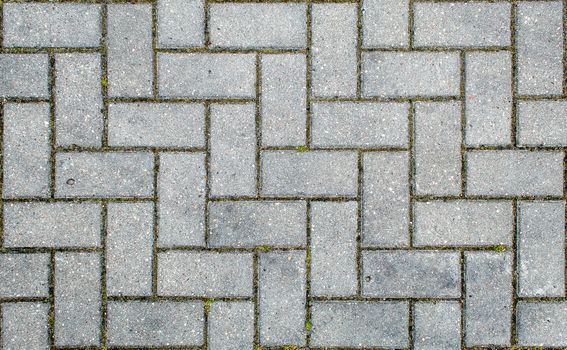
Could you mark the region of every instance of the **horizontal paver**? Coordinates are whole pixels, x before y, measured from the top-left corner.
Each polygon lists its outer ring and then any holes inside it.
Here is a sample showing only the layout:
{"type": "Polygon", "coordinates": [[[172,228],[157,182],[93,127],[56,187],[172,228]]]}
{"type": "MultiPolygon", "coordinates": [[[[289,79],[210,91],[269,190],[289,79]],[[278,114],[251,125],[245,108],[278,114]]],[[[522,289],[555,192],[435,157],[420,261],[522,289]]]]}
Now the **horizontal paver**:
{"type": "Polygon", "coordinates": [[[205,17],[204,0],[159,0],[157,3],[157,47],[198,47],[204,45],[205,35],[205,17]]]}
{"type": "Polygon", "coordinates": [[[48,295],[49,266],[50,262],[49,255],[41,253],[2,253],[0,256],[0,297],[4,298],[29,297],[39,297],[48,295]]]}
{"type": "Polygon", "coordinates": [[[517,334],[518,343],[520,346],[557,347],[564,347],[567,343],[567,334],[565,331],[567,328],[567,302],[553,302],[549,301],[537,302],[529,302],[519,301],[516,308],[517,334]]]}
{"type": "Polygon", "coordinates": [[[567,146],[567,100],[560,100],[556,101],[518,101],[517,106],[518,142],[520,145],[533,146],[540,146],[563,147],[567,146]]]}
{"type": "Polygon", "coordinates": [[[49,304],[45,303],[25,302],[20,302],[16,303],[6,303],[2,305],[2,313],[1,318],[2,326],[2,336],[0,342],[2,349],[10,350],[15,349],[29,349],[46,350],[50,348],[49,343],[48,318],[49,308],[49,304]]]}
{"type": "Polygon", "coordinates": [[[219,302],[213,302],[210,308],[208,319],[208,348],[211,350],[233,350],[252,349],[254,338],[254,304],[248,301],[226,302],[221,301],[219,302]]]}
{"type": "Polygon", "coordinates": [[[409,0],[364,0],[362,8],[362,43],[363,47],[383,48],[388,48],[407,47],[409,44],[409,12],[410,4],[409,0]]]}
{"type": "Polygon", "coordinates": [[[45,98],[49,96],[48,87],[48,79],[49,63],[47,54],[0,54],[0,97],[30,97],[45,98]]]}

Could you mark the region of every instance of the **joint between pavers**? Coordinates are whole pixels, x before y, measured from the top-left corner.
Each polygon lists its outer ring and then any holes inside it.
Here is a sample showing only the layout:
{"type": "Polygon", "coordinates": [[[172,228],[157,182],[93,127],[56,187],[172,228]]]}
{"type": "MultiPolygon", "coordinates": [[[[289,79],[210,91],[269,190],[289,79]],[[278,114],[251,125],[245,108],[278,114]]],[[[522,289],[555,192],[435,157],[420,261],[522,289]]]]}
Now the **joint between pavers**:
{"type": "Polygon", "coordinates": [[[51,198],[55,198],[56,188],[56,148],[57,142],[56,138],[55,117],[56,119],[55,113],[56,93],[55,84],[56,78],[55,55],[49,52],[48,92],[50,97],[49,100],[49,132],[50,154],[50,177],[48,181],[49,185],[49,193],[51,198]]]}
{"type": "Polygon", "coordinates": [[[108,202],[102,202],[101,209],[101,219],[102,223],[101,228],[101,244],[102,248],[100,262],[100,269],[101,273],[100,286],[101,302],[100,311],[101,315],[100,334],[100,343],[103,348],[106,347],[107,337],[107,293],[106,262],[108,227],[108,202]]]}

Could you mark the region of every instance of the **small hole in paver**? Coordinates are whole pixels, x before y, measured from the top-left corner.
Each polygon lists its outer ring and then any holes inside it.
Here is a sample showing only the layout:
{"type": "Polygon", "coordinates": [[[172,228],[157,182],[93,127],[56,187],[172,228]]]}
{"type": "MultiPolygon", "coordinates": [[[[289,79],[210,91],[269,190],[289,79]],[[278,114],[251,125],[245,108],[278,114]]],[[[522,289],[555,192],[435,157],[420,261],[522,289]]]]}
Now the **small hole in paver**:
{"type": "Polygon", "coordinates": [[[66,184],[71,186],[75,184],[75,180],[71,178],[69,178],[66,182],[66,184]]]}
{"type": "Polygon", "coordinates": [[[365,279],[368,283],[369,282],[372,280],[371,276],[366,276],[365,279]]]}

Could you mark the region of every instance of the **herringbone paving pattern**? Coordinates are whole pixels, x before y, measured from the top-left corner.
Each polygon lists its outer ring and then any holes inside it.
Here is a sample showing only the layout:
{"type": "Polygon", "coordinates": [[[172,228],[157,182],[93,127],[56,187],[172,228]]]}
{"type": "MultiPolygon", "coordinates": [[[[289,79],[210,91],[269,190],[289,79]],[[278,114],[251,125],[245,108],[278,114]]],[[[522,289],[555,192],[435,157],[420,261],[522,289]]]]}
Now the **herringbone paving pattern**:
{"type": "Polygon", "coordinates": [[[153,0],[135,1],[107,0],[24,1],[0,0],[0,73],[2,169],[0,255],[0,348],[5,349],[200,349],[204,350],[333,349],[474,349],[567,348],[565,194],[567,135],[566,0],[450,1],[440,0],[313,0],[299,1],[153,0]]]}

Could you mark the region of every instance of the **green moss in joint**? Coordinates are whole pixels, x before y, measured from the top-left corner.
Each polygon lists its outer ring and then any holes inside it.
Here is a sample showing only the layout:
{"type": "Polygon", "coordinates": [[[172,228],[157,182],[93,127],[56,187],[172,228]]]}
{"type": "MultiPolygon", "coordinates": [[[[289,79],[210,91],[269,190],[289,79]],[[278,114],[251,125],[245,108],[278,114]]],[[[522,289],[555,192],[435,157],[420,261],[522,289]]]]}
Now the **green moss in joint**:
{"type": "Polygon", "coordinates": [[[212,304],[214,301],[214,299],[206,299],[204,302],[204,308],[205,312],[207,312],[208,313],[212,304]]]}
{"type": "Polygon", "coordinates": [[[108,82],[107,78],[103,78],[102,77],[101,82],[102,87],[106,88],[108,86],[108,82]]]}
{"type": "Polygon", "coordinates": [[[493,248],[493,250],[497,252],[503,252],[507,251],[507,247],[503,245],[499,245],[493,248]]]}
{"type": "Polygon", "coordinates": [[[267,252],[271,250],[271,247],[268,245],[259,245],[261,246],[256,246],[256,250],[260,252],[267,252]]]}
{"type": "Polygon", "coordinates": [[[299,146],[298,146],[294,149],[298,152],[306,152],[310,149],[307,146],[303,145],[299,146]]]}
{"type": "Polygon", "coordinates": [[[310,320],[307,320],[305,323],[305,327],[306,331],[310,332],[312,329],[312,324],[310,320]]]}

